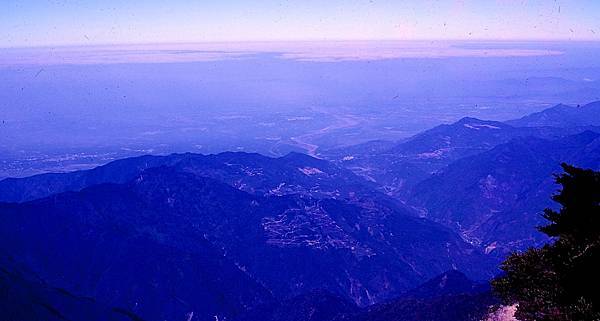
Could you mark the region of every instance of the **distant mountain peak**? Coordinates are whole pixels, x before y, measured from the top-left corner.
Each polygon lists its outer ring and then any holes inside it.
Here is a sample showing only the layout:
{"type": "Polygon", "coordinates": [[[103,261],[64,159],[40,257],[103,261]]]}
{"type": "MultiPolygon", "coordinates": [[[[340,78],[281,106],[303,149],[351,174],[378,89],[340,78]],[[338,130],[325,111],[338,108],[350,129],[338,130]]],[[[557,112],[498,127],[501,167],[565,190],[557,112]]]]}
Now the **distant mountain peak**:
{"type": "Polygon", "coordinates": [[[472,130],[497,130],[506,128],[510,128],[511,126],[501,122],[488,120],[484,120],[472,117],[464,117],[456,122],[450,125],[451,127],[462,128],[466,128],[472,130]]]}
{"type": "Polygon", "coordinates": [[[506,123],[515,126],[529,127],[542,126],[567,127],[573,127],[596,126],[600,125],[600,101],[596,101],[585,105],[581,107],[575,107],[563,104],[559,104],[541,111],[523,117],[519,119],[507,121],[506,123]]]}
{"type": "Polygon", "coordinates": [[[455,123],[457,124],[472,123],[485,122],[487,121],[473,117],[470,117],[468,116],[460,119],[455,123]]]}
{"type": "Polygon", "coordinates": [[[502,124],[501,122],[490,120],[486,120],[473,117],[464,117],[460,119],[454,124],[474,123],[479,124],[502,124]]]}

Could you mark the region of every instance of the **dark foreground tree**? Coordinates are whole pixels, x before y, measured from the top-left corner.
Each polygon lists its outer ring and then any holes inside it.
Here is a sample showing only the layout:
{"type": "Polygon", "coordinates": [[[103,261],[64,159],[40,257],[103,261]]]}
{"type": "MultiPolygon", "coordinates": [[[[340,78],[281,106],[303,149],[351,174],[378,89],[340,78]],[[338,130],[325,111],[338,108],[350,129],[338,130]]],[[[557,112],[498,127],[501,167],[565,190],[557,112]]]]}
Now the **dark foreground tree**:
{"type": "Polygon", "coordinates": [[[562,190],[552,199],[561,205],[559,212],[547,208],[544,212],[544,217],[551,223],[538,229],[553,238],[555,242],[538,249],[530,249],[523,253],[512,254],[502,265],[505,275],[493,281],[493,287],[505,304],[518,304],[516,318],[523,321],[577,321],[600,320],[600,172],[582,169],[563,164],[564,173],[556,177],[556,182],[562,185],[562,190]]]}

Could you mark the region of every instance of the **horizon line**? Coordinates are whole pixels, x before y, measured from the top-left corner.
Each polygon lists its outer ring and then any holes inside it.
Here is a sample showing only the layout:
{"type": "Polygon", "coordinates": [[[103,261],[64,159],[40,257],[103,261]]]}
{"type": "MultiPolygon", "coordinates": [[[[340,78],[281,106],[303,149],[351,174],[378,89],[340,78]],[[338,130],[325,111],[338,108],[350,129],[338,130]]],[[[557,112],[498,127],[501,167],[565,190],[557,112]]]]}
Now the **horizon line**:
{"type": "Polygon", "coordinates": [[[492,38],[417,38],[413,39],[385,38],[374,39],[293,39],[235,40],[210,40],[188,41],[171,41],[157,42],[153,41],[143,42],[125,42],[103,43],[74,43],[27,45],[5,46],[0,45],[0,49],[40,49],[63,48],[85,48],[123,46],[182,45],[205,44],[241,44],[246,43],[250,44],[269,43],[323,43],[382,42],[437,42],[441,43],[456,42],[484,42],[507,43],[594,43],[600,44],[600,39],[583,39],[579,38],[573,39],[569,38],[561,39],[539,38],[518,38],[512,39],[502,38],[498,39],[492,38]]]}

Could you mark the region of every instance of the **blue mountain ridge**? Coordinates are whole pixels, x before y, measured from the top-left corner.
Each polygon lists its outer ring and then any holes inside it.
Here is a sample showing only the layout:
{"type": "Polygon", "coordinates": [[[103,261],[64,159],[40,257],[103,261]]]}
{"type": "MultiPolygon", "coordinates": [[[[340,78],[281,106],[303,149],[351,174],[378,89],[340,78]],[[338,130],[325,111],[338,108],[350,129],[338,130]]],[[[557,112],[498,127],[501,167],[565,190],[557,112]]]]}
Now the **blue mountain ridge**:
{"type": "Polygon", "coordinates": [[[481,316],[494,301],[486,287],[469,279],[487,280],[497,272],[497,263],[509,252],[549,241],[534,229],[541,223],[540,210],[551,205],[550,197],[556,190],[552,175],[559,172],[561,162],[599,170],[600,163],[600,134],[594,116],[598,102],[580,108],[560,106],[515,121],[501,122],[487,121],[466,117],[451,125],[441,125],[398,143],[374,142],[332,151],[322,151],[323,160],[294,152],[276,159],[256,154],[228,152],[214,155],[180,154],[123,159],[89,170],[0,180],[0,286],[14,316],[53,319],[160,320],[457,320],[469,320],[481,316]]]}

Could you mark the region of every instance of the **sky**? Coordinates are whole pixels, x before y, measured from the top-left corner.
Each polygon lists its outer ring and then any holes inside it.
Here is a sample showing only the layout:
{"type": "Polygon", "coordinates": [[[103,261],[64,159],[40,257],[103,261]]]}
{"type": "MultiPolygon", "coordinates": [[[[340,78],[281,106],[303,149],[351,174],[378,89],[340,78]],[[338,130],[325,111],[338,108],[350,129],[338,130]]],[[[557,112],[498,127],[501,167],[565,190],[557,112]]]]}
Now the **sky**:
{"type": "Polygon", "coordinates": [[[266,0],[254,1],[242,0],[194,1],[172,0],[168,1],[150,0],[138,1],[112,0],[94,1],[28,0],[1,0],[0,5],[0,47],[24,47],[78,45],[157,43],[260,41],[332,40],[574,40],[600,41],[600,0],[539,0],[535,1],[519,0],[411,0],[403,1],[365,0],[310,0],[286,1],[266,0]]]}

